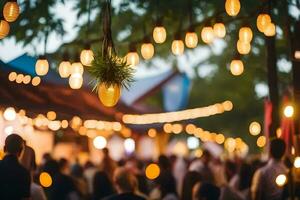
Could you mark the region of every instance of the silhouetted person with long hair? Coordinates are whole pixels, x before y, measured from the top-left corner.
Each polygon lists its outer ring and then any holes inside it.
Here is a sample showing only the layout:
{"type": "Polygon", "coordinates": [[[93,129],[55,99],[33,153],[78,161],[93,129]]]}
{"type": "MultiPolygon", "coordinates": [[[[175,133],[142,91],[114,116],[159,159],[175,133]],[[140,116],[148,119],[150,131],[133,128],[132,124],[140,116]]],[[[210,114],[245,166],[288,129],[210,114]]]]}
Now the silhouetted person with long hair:
{"type": "Polygon", "coordinates": [[[192,200],[192,194],[193,188],[197,182],[201,181],[201,176],[198,172],[194,171],[190,171],[186,173],[183,181],[183,185],[181,195],[181,200],[192,200]]]}
{"type": "Polygon", "coordinates": [[[23,140],[18,134],[12,134],[6,137],[4,151],[6,154],[2,161],[0,161],[0,200],[15,200],[30,199],[30,187],[31,181],[30,172],[23,166],[19,163],[18,159],[21,154],[23,147],[23,140]]]}
{"type": "Polygon", "coordinates": [[[106,173],[102,171],[97,171],[95,175],[93,181],[93,200],[100,200],[111,195],[115,193],[112,183],[107,174],[108,173],[106,173]]]}

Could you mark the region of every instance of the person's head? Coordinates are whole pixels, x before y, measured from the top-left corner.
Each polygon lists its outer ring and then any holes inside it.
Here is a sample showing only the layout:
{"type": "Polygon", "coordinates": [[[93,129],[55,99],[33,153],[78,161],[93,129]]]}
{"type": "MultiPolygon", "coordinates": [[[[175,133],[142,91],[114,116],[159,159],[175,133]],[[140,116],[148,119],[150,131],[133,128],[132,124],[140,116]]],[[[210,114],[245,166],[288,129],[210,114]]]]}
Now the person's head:
{"type": "Polygon", "coordinates": [[[70,173],[70,169],[68,160],[64,159],[66,158],[62,158],[58,161],[59,171],[64,174],[68,174],[70,173]]]}
{"type": "Polygon", "coordinates": [[[204,148],[203,153],[201,157],[202,160],[204,165],[210,164],[208,163],[211,161],[212,157],[211,153],[207,150],[205,149],[204,148]]]}
{"type": "Polygon", "coordinates": [[[117,189],[118,193],[133,192],[137,189],[138,185],[136,177],[128,170],[126,168],[122,167],[118,168],[117,168],[114,173],[113,180],[117,189]]]}
{"type": "Polygon", "coordinates": [[[277,138],[272,140],[271,139],[270,148],[270,156],[275,159],[278,160],[282,159],[283,155],[284,156],[286,148],[286,144],[285,144],[284,140],[277,138]]]}
{"type": "Polygon", "coordinates": [[[18,157],[20,156],[24,146],[24,142],[21,136],[20,136],[16,134],[12,134],[6,137],[5,142],[4,149],[5,153],[14,155],[18,157]]]}
{"type": "Polygon", "coordinates": [[[101,199],[114,193],[114,191],[112,183],[108,176],[106,172],[102,171],[100,171],[96,173],[93,180],[93,189],[95,197],[95,199],[101,199]]]}
{"type": "Polygon", "coordinates": [[[197,182],[201,181],[201,177],[200,173],[199,173],[195,171],[188,171],[185,175],[183,180],[182,195],[181,199],[184,200],[192,200],[192,192],[193,188],[197,182]]]}
{"type": "Polygon", "coordinates": [[[171,169],[171,163],[168,157],[164,155],[160,155],[158,159],[158,165],[159,165],[161,170],[167,170],[171,169]]]}
{"type": "Polygon", "coordinates": [[[220,193],[220,189],[216,186],[210,183],[197,183],[195,186],[194,190],[193,188],[193,200],[218,200],[221,192],[220,193]]]}

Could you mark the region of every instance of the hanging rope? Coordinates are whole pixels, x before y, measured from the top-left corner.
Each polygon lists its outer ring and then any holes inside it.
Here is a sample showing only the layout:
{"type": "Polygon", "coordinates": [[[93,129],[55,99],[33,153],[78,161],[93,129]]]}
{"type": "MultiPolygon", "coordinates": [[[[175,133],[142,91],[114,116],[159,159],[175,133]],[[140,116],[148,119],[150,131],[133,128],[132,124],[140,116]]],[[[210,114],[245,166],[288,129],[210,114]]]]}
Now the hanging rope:
{"type": "Polygon", "coordinates": [[[112,38],[111,25],[111,0],[106,0],[104,4],[103,5],[102,10],[103,28],[103,35],[102,54],[105,59],[106,58],[111,54],[115,54],[115,50],[112,38]]]}

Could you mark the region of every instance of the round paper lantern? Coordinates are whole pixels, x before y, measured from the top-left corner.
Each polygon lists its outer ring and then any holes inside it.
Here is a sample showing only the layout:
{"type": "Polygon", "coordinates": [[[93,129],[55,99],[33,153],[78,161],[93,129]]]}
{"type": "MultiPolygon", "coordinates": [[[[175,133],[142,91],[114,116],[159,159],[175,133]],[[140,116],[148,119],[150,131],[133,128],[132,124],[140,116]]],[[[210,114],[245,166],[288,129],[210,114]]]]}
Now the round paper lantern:
{"type": "Polygon", "coordinates": [[[219,38],[224,38],[226,34],[226,29],[224,24],[220,22],[215,24],[214,25],[213,27],[214,35],[219,38]]]}
{"type": "Polygon", "coordinates": [[[230,69],[231,73],[235,76],[238,76],[242,74],[244,70],[244,66],[242,61],[240,60],[232,60],[231,64],[230,65],[230,69]]]}
{"type": "Polygon", "coordinates": [[[71,63],[68,61],[62,61],[59,66],[59,73],[61,77],[62,78],[66,78],[70,76],[71,70],[71,63]]]}
{"type": "Polygon", "coordinates": [[[182,55],[184,52],[184,45],[183,41],[179,39],[175,39],[172,43],[172,53],[175,55],[182,55]]]}
{"type": "Polygon", "coordinates": [[[201,32],[201,37],[204,43],[205,43],[209,44],[213,42],[214,38],[214,32],[212,27],[208,26],[207,26],[203,28],[201,32]]]}
{"type": "Polygon", "coordinates": [[[198,42],[198,38],[197,34],[193,31],[189,31],[191,32],[187,32],[185,36],[185,43],[188,48],[195,48],[197,46],[198,42]]]}
{"type": "Polygon", "coordinates": [[[98,88],[98,96],[100,100],[103,104],[104,106],[108,107],[112,107],[116,105],[119,99],[121,94],[121,90],[120,86],[116,84],[112,85],[109,85],[109,86],[104,83],[101,83],[98,88]]]}
{"type": "Polygon", "coordinates": [[[79,62],[74,62],[71,66],[71,74],[78,74],[82,75],[84,71],[83,65],[79,62]]]}
{"type": "Polygon", "coordinates": [[[257,27],[260,32],[264,32],[265,30],[265,29],[270,22],[271,24],[271,18],[269,14],[263,13],[261,14],[259,14],[257,18],[257,27]]]}
{"type": "Polygon", "coordinates": [[[4,6],[3,11],[3,15],[6,21],[10,22],[14,22],[18,17],[20,13],[20,10],[19,5],[18,5],[16,0],[14,1],[8,1],[4,6]]]}
{"type": "Polygon", "coordinates": [[[238,40],[237,45],[237,49],[239,53],[245,55],[249,53],[251,49],[251,47],[250,43],[241,41],[242,40],[238,40]]]}
{"type": "Polygon", "coordinates": [[[231,16],[235,16],[239,13],[241,6],[240,1],[238,0],[226,0],[225,5],[225,9],[228,15],[231,16]]]}
{"type": "Polygon", "coordinates": [[[40,56],[37,61],[35,67],[36,74],[40,76],[43,76],[47,74],[49,70],[49,64],[47,60],[44,56],[40,56]]]}
{"type": "Polygon", "coordinates": [[[275,24],[271,22],[272,23],[269,23],[266,27],[264,31],[264,34],[269,37],[275,36],[276,32],[276,28],[275,24]]]}
{"type": "Polygon", "coordinates": [[[132,66],[133,67],[139,64],[139,57],[138,53],[134,50],[130,51],[126,56],[127,64],[132,66]]]}
{"type": "Polygon", "coordinates": [[[253,35],[252,31],[250,27],[242,27],[239,31],[239,40],[243,41],[241,42],[250,43],[252,41],[253,35]]]}
{"type": "Polygon", "coordinates": [[[8,22],[2,19],[0,21],[0,39],[2,39],[8,35],[10,30],[10,27],[8,22]]]}
{"type": "Polygon", "coordinates": [[[91,64],[94,59],[94,55],[93,51],[89,48],[82,50],[80,56],[80,60],[83,65],[87,66],[91,66],[91,64]]]}
{"type": "Polygon", "coordinates": [[[82,74],[78,73],[74,73],[73,75],[72,73],[69,79],[69,84],[72,89],[79,89],[81,88],[83,83],[83,79],[82,74]]]}
{"type": "Polygon", "coordinates": [[[153,33],[153,38],[156,43],[160,44],[165,42],[166,38],[167,35],[166,30],[162,25],[158,25],[154,28],[153,33]]]}
{"type": "Polygon", "coordinates": [[[152,43],[148,42],[147,43],[143,43],[141,47],[141,54],[144,59],[147,60],[151,59],[154,55],[154,47],[152,43]]]}

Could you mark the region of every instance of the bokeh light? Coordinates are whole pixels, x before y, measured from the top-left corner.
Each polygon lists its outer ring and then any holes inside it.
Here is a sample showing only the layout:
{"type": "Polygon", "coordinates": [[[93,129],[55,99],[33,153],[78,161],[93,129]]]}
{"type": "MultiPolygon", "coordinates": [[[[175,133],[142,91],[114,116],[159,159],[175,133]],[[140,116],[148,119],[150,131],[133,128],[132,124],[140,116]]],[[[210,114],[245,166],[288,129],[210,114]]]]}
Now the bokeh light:
{"type": "Polygon", "coordinates": [[[145,173],[147,178],[151,180],[156,179],[160,174],[160,169],[158,165],[153,163],[151,164],[146,167],[145,173]]]}
{"type": "Polygon", "coordinates": [[[40,184],[44,187],[46,188],[51,186],[52,184],[52,179],[50,175],[51,174],[49,174],[46,172],[42,172],[39,177],[40,184]]]}

